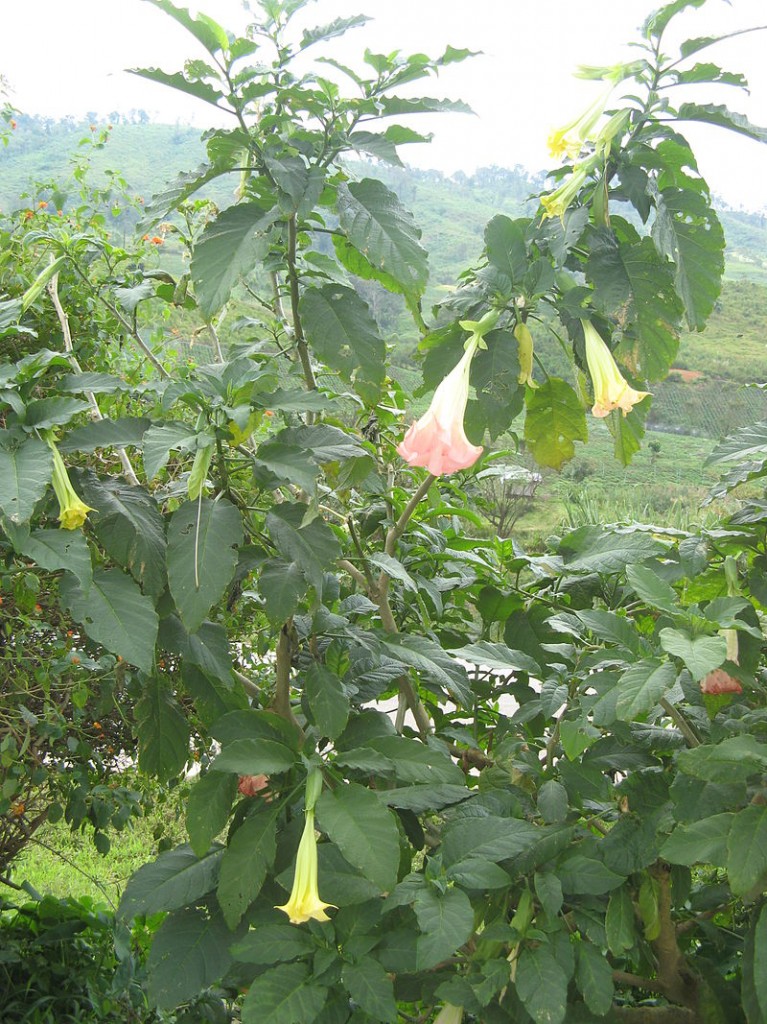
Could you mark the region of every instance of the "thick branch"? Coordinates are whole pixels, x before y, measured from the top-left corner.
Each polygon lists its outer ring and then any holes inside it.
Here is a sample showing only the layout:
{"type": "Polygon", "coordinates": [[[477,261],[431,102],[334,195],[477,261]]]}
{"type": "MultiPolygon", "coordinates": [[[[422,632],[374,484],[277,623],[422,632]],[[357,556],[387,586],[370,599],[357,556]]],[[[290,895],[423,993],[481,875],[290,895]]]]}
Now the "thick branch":
{"type": "Polygon", "coordinates": [[[413,514],[416,508],[437,478],[434,474],[429,474],[418,488],[395,524],[389,530],[386,537],[385,546],[385,553],[393,557],[396,544],[413,514]]]}
{"type": "Polygon", "coordinates": [[[288,252],[287,257],[293,331],[297,350],[308,390],[316,390],[317,386],[299,314],[299,303],[300,295],[298,274],[296,268],[297,229],[295,215],[288,222],[288,252]]]}
{"type": "Polygon", "coordinates": [[[692,1009],[697,1006],[698,992],[698,983],[696,977],[690,970],[679,949],[675,925],[672,915],[671,880],[668,865],[660,861],[650,872],[658,884],[658,912],[660,924],[660,932],[653,945],[658,961],[657,980],[663,987],[663,993],[669,1000],[692,1009]]]}
{"type": "Polygon", "coordinates": [[[272,710],[285,719],[301,733],[300,727],[293,714],[290,699],[291,646],[290,633],[292,626],[292,618],[281,628],[276,649],[276,677],[274,698],[272,704],[272,710]]]}

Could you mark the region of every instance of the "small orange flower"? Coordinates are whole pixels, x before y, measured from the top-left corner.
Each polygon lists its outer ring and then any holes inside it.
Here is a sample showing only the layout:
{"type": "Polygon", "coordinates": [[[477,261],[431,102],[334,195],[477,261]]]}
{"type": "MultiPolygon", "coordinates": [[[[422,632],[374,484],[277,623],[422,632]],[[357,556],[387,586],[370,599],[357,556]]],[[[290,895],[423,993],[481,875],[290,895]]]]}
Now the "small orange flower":
{"type": "Polygon", "coordinates": [[[18,818],[22,817],[25,812],[25,804],[22,800],[11,804],[11,811],[14,816],[18,818]]]}
{"type": "Polygon", "coordinates": [[[15,119],[11,119],[9,123],[12,130],[16,130],[17,126],[17,123],[15,119]]]}
{"type": "Polygon", "coordinates": [[[38,204],[38,209],[43,209],[47,208],[48,204],[47,201],[40,201],[38,204]]]}
{"type": "Polygon", "coordinates": [[[274,414],[272,410],[266,409],[268,410],[264,410],[264,416],[271,418],[274,414]]]}
{"type": "Polygon", "coordinates": [[[31,210],[28,210],[24,211],[24,217],[27,221],[31,219],[34,216],[34,212],[31,210]]]}
{"type": "Polygon", "coordinates": [[[151,244],[159,246],[164,244],[164,239],[161,237],[156,235],[151,238],[151,244]]]}
{"type": "Polygon", "coordinates": [[[81,664],[80,663],[81,659],[77,656],[73,656],[71,659],[71,663],[75,665],[81,664]]]}
{"type": "Polygon", "coordinates": [[[103,728],[100,722],[94,720],[93,724],[93,728],[97,730],[102,730],[103,728]]]}
{"type": "Polygon", "coordinates": [[[96,132],[97,128],[97,126],[93,124],[91,124],[90,127],[90,131],[92,132],[96,132]]]}
{"type": "Polygon", "coordinates": [[[39,604],[35,604],[34,609],[37,613],[41,613],[43,609],[42,610],[42,606],[38,603],[39,604]]]}

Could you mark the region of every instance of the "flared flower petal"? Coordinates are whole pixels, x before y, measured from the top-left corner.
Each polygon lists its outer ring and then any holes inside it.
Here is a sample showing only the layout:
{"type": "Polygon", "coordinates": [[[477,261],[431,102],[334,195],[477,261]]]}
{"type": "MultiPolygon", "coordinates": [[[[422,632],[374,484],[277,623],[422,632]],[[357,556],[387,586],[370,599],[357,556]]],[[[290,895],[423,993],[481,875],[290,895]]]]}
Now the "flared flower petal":
{"type": "Polygon", "coordinates": [[[448,1003],[445,1003],[435,1020],[433,1024],[461,1024],[463,1017],[463,1007],[448,1003]]]}
{"type": "Polygon", "coordinates": [[[604,418],[613,410],[619,408],[625,417],[631,410],[650,393],[638,391],[631,387],[621,374],[609,348],[593,326],[590,321],[581,321],[584,332],[587,365],[591,376],[594,394],[593,416],[604,418]]]}
{"type": "Polygon", "coordinates": [[[483,447],[471,444],[465,434],[463,423],[468,400],[470,365],[482,336],[474,333],[461,360],[436,389],[429,409],[417,422],[413,423],[397,448],[398,453],[410,465],[423,467],[436,476],[452,473],[469,467],[475,463],[483,451],[483,447]]]}
{"type": "Polygon", "coordinates": [[[740,682],[731,676],[725,670],[718,668],[708,673],[700,682],[701,693],[715,695],[730,693],[742,693],[742,686],[740,682]]]}
{"type": "Polygon", "coordinates": [[[82,501],[73,488],[64,463],[54,443],[49,441],[49,445],[53,453],[53,469],[52,484],[59,504],[60,512],[58,518],[62,529],[74,530],[81,528],[86,521],[88,513],[94,510],[82,501]]]}
{"type": "Polygon", "coordinates": [[[615,87],[615,83],[611,83],[608,88],[601,93],[584,112],[567,124],[551,132],[548,138],[548,144],[550,155],[555,159],[559,159],[564,156],[574,160],[579,156],[585,144],[596,137],[595,129],[604,112],[607,103],[615,87]]]}
{"type": "Polygon", "coordinates": [[[321,901],[318,891],[318,864],[317,843],[314,827],[314,810],[307,810],[305,816],[305,825],[297,853],[295,873],[291,893],[287,903],[276,908],[286,913],[291,923],[300,924],[310,920],[329,921],[326,909],[336,906],[321,901]]]}

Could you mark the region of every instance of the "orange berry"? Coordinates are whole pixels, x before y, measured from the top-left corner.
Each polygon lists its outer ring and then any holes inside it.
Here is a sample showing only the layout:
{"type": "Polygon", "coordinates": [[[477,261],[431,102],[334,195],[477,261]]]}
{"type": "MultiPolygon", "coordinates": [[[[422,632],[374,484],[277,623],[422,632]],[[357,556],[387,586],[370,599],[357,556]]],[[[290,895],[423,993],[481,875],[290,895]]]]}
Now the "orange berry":
{"type": "Polygon", "coordinates": [[[36,612],[40,613],[43,610],[41,605],[39,604],[35,604],[34,608],[36,612]]]}

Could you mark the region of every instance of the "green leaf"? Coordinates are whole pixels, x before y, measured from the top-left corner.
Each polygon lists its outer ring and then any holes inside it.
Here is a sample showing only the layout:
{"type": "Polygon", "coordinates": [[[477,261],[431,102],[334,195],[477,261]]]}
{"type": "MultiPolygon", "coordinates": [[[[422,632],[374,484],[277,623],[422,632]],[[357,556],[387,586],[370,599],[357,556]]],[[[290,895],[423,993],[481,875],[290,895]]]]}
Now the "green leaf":
{"type": "Polygon", "coordinates": [[[680,751],[677,755],[677,762],[681,771],[705,781],[730,783],[744,781],[752,775],[767,770],[767,744],[761,743],[753,736],[747,734],[727,738],[716,744],[705,744],[689,750],[680,751]]]}
{"type": "Polygon", "coordinates": [[[539,812],[546,823],[555,823],[565,821],[569,808],[569,804],[567,791],[563,785],[555,780],[548,780],[539,789],[537,799],[537,806],[539,812]]]}
{"type": "Polygon", "coordinates": [[[720,635],[692,638],[686,631],[666,628],[659,631],[660,646],[667,652],[682,659],[696,682],[704,677],[707,673],[720,666],[726,659],[726,639],[720,635]]]}
{"type": "Polygon", "coordinates": [[[65,375],[58,383],[58,389],[63,392],[106,394],[133,390],[132,386],[120,377],[112,374],[99,372],[80,372],[65,375]]]}
{"type": "Polygon", "coordinates": [[[220,862],[223,852],[220,848],[212,850],[202,857],[197,857],[188,845],[183,845],[161,854],[155,860],[140,867],[130,878],[118,906],[117,915],[119,919],[127,922],[140,915],[174,910],[195,902],[213,890],[217,884],[220,862]]]}
{"type": "Polygon", "coordinates": [[[19,444],[18,438],[7,432],[0,432],[0,508],[12,523],[19,524],[27,521],[32,517],[36,504],[44,495],[52,474],[52,452],[49,446],[35,437],[28,437],[19,444]]]}
{"type": "Polygon", "coordinates": [[[576,853],[561,860],[557,870],[564,892],[569,893],[592,895],[602,895],[621,885],[625,877],[611,870],[602,861],[576,853]]]}
{"type": "Polygon", "coordinates": [[[142,771],[155,776],[161,781],[167,781],[181,772],[189,758],[190,726],[170,688],[154,676],[145,685],[135,711],[139,746],[139,766],[142,771]]]}
{"type": "Polygon", "coordinates": [[[309,668],[306,674],[305,693],[311,717],[323,736],[333,739],[337,738],[345,728],[349,715],[349,702],[340,679],[334,672],[315,662],[309,668]]]}
{"type": "Polygon", "coordinates": [[[691,330],[703,329],[719,295],[724,268],[725,237],[719,219],[705,196],[691,189],[665,188],[656,199],[656,214],[652,229],[653,238],[660,252],[670,257],[674,264],[676,289],[684,303],[688,325],[691,330]]]}
{"type": "Polygon", "coordinates": [[[250,905],[260,893],[268,870],[273,866],[276,850],[276,822],[278,811],[261,810],[249,815],[241,824],[230,840],[221,860],[217,898],[229,929],[235,928],[250,905]]]}
{"type": "Polygon", "coordinates": [[[746,896],[762,882],[767,871],[767,806],[753,804],[738,812],[734,817],[727,841],[727,869],[730,885],[735,895],[746,896]]]}
{"type": "Polygon", "coordinates": [[[229,43],[227,35],[223,28],[206,15],[200,14],[196,17],[190,14],[188,9],[176,6],[169,0],[147,0],[184,27],[195,37],[210,54],[214,56],[223,49],[228,49],[229,43]]]}
{"type": "Polygon", "coordinates": [[[443,893],[429,886],[418,891],[413,907],[421,934],[417,940],[416,971],[428,970],[449,957],[469,939],[474,927],[474,913],[467,895],[460,889],[453,887],[443,893]]]}
{"type": "Polygon", "coordinates": [[[462,771],[445,752],[431,747],[417,739],[394,735],[370,738],[363,749],[381,753],[392,763],[397,778],[401,783],[462,785],[465,779],[462,771]]]}
{"type": "Polygon", "coordinates": [[[767,127],[756,126],[744,115],[731,111],[725,105],[701,104],[687,102],[681,104],[678,110],[677,119],[681,121],[693,121],[706,123],[725,128],[737,133],[742,134],[758,142],[767,143],[767,127]]]}
{"type": "Polygon", "coordinates": [[[324,1006],[328,990],[313,982],[308,966],[300,962],[280,965],[257,976],[251,984],[242,1006],[241,1015],[242,1024],[312,1024],[324,1006]]]}
{"type": "Polygon", "coordinates": [[[411,810],[415,813],[420,813],[430,810],[437,810],[463,801],[472,797],[473,793],[463,785],[459,786],[450,784],[422,785],[417,784],[399,788],[382,790],[378,792],[379,799],[389,806],[411,810]]]}
{"type": "Polygon", "coordinates": [[[660,38],[668,24],[677,14],[689,7],[701,7],[706,0],[673,0],[652,13],[646,20],[642,28],[643,34],[647,39],[652,37],[660,38]]]}
{"type": "Polygon", "coordinates": [[[563,969],[551,953],[543,945],[536,948],[525,947],[518,958],[515,980],[516,991],[526,1010],[537,1024],[560,1024],[565,1019],[567,995],[568,978],[563,969]]]}
{"type": "Polygon", "coordinates": [[[160,1009],[170,1010],[191,999],[222,978],[232,963],[228,949],[232,937],[220,915],[199,907],[187,907],[171,913],[162,923],[153,937],[147,965],[149,999],[160,1009]]]}
{"type": "Polygon", "coordinates": [[[224,829],[229,819],[230,810],[237,791],[237,781],[235,777],[209,771],[197,778],[191,788],[186,806],[186,828],[193,851],[199,857],[203,857],[210,847],[212,842],[224,829]]]}
{"type": "Polygon", "coordinates": [[[526,411],[524,429],[525,440],[533,456],[538,464],[558,469],[575,455],[575,441],[587,442],[588,438],[585,411],[572,387],[563,380],[551,376],[537,389],[527,389],[525,399],[526,411]]]}
{"type": "Polygon", "coordinates": [[[628,565],[626,571],[627,580],[637,596],[647,604],[662,611],[674,616],[679,615],[679,597],[672,587],[651,568],[637,565],[628,565]]]}
{"type": "Polygon", "coordinates": [[[91,639],[148,673],[152,670],[158,625],[158,619],[152,599],[143,595],[133,580],[118,569],[95,569],[90,586],[84,587],[73,577],[66,574],[60,585],[62,601],[74,619],[81,624],[91,639]]]}
{"type": "Polygon", "coordinates": [[[753,975],[755,994],[762,1013],[767,1018],[767,906],[763,905],[755,926],[753,942],[753,975]]]}
{"type": "Polygon", "coordinates": [[[514,857],[529,848],[541,838],[541,828],[520,819],[489,815],[478,819],[473,817],[459,819],[448,824],[443,834],[442,855],[444,865],[447,869],[468,860],[481,860],[500,861],[514,857]]]}
{"type": "Polygon", "coordinates": [[[164,650],[181,656],[184,667],[195,666],[224,684],[228,690],[232,688],[232,659],[226,629],[221,625],[206,621],[192,634],[188,633],[177,616],[171,615],[161,620],[158,636],[158,646],[164,650]]]}
{"type": "Polygon", "coordinates": [[[277,440],[271,440],[259,445],[255,456],[256,476],[259,483],[267,485],[272,482],[257,470],[263,468],[280,482],[293,484],[311,495],[315,494],[318,471],[317,464],[311,459],[306,451],[294,445],[284,444],[277,440]]]}
{"type": "Polygon", "coordinates": [[[143,462],[147,480],[151,481],[167,463],[172,449],[181,448],[188,450],[194,445],[198,433],[193,427],[180,423],[167,422],[161,425],[150,426],[143,435],[143,462]]]}
{"type": "Polygon", "coordinates": [[[435,684],[441,687],[463,706],[469,706],[472,699],[465,668],[450,656],[437,642],[427,637],[410,634],[399,634],[382,641],[382,645],[389,657],[422,673],[435,684]]]}
{"type": "Polygon", "coordinates": [[[616,353],[636,376],[653,381],[664,379],[678,349],[677,325],[682,312],[681,302],[676,292],[671,271],[665,259],[660,256],[650,238],[644,238],[635,243],[621,243],[611,231],[601,229],[593,243],[586,270],[587,278],[594,286],[594,304],[608,316],[617,318],[623,334],[616,353]]]}
{"type": "Polygon", "coordinates": [[[510,286],[518,284],[526,272],[528,263],[525,240],[525,229],[529,222],[525,219],[515,221],[504,215],[497,215],[489,221],[485,228],[484,237],[488,260],[492,266],[508,277],[510,286]]]}
{"type": "Polygon", "coordinates": [[[320,827],[340,849],[345,858],[383,891],[390,891],[395,885],[399,859],[399,834],[392,815],[371,791],[355,783],[347,783],[332,791],[326,790],[317,802],[317,816],[320,827]]]}
{"type": "Polygon", "coordinates": [[[568,570],[583,572],[618,573],[631,564],[640,563],[664,553],[667,546],[647,533],[624,531],[596,526],[583,526],[565,535],[560,544],[560,551],[568,570]]]}
{"type": "MultiPolygon", "coordinates": [[[[621,615],[602,609],[590,609],[574,612],[577,617],[595,636],[604,641],[617,644],[635,653],[639,650],[641,641],[638,633],[631,619],[621,615]]],[[[628,567],[629,571],[634,567],[628,567]]]]}
{"type": "Polygon", "coordinates": [[[418,588],[415,582],[399,560],[383,552],[375,552],[369,556],[369,561],[385,572],[390,579],[395,579],[403,583],[406,589],[416,593],[418,588]]]}
{"type": "Polygon", "coordinates": [[[410,213],[402,205],[396,194],[374,179],[366,178],[356,182],[351,182],[339,188],[338,201],[340,225],[349,240],[366,258],[372,265],[394,277],[408,294],[418,296],[422,294],[428,277],[427,255],[420,243],[420,233],[410,213]]]}
{"type": "Polygon", "coordinates": [[[281,625],[295,612],[300,599],[306,591],[306,583],[303,573],[296,562],[288,562],[283,559],[274,558],[266,561],[261,568],[258,585],[259,591],[264,599],[266,615],[274,625],[281,625]]]}
{"type": "Polygon", "coordinates": [[[192,664],[184,663],[182,667],[182,678],[185,691],[194,701],[196,711],[204,725],[209,728],[225,714],[232,711],[248,707],[248,698],[242,685],[228,686],[215,676],[209,675],[192,664]]]}
{"type": "Polygon", "coordinates": [[[254,203],[241,203],[224,209],[213,222],[207,225],[195,246],[191,264],[191,274],[199,306],[206,317],[211,318],[225,305],[238,281],[252,271],[266,252],[267,245],[265,233],[280,216],[279,208],[266,209],[254,203]]]}
{"type": "Polygon", "coordinates": [[[450,653],[455,657],[482,667],[503,671],[525,672],[536,676],[540,674],[541,668],[535,660],[523,652],[511,649],[504,644],[485,641],[478,641],[460,648],[454,649],[450,653]]]}
{"type": "Polygon", "coordinates": [[[203,499],[197,502],[185,502],[172,514],[168,527],[168,579],[170,590],[185,626],[193,633],[202,623],[212,605],[221,598],[233,577],[238,555],[237,549],[243,540],[241,516],[237,508],[226,499],[213,500],[203,499]]]}
{"type": "Polygon", "coordinates": [[[315,949],[313,937],[306,931],[288,923],[282,924],[267,923],[262,925],[257,923],[240,942],[234,945],[231,950],[233,956],[239,963],[272,964],[290,961],[300,957],[304,957],[315,949]]]}
{"type": "Polygon", "coordinates": [[[84,500],[99,514],[93,517],[94,530],[105,550],[142,585],[144,592],[157,596],[164,588],[166,579],[165,567],[166,549],[164,521],[154,498],[145,490],[111,477],[100,481],[92,472],[78,476],[84,500]]]}
{"type": "Polygon", "coordinates": [[[381,964],[375,960],[368,958],[357,963],[346,963],[342,970],[341,979],[353,1001],[375,1020],[389,1024],[396,1024],[398,1017],[392,981],[381,964]]]}
{"type": "Polygon", "coordinates": [[[734,462],[757,462],[763,465],[767,458],[767,422],[763,421],[750,426],[742,427],[721,441],[707,458],[705,465],[719,465],[734,462]]]}
{"type": "Polygon", "coordinates": [[[17,526],[6,520],[3,526],[15,550],[33,560],[42,568],[48,571],[68,570],[79,580],[83,588],[87,589],[92,579],[92,568],[90,548],[82,532],[57,529],[36,530],[30,533],[28,527],[17,526]]]}
{"type": "Polygon", "coordinates": [[[589,1009],[598,1016],[604,1016],[612,1007],[614,992],[613,974],[612,968],[607,960],[597,948],[589,942],[582,942],[577,943],[577,952],[576,983],[589,1009]]]}
{"type": "Polygon", "coordinates": [[[89,403],[78,399],[53,396],[55,397],[41,399],[30,402],[27,406],[24,421],[26,427],[41,430],[46,430],[54,426],[67,424],[76,415],[90,408],[89,403]]]}
{"type": "Polygon", "coordinates": [[[345,380],[353,383],[364,399],[373,402],[377,401],[385,373],[385,344],[364,300],[351,288],[335,284],[305,289],[300,301],[299,312],[309,344],[320,360],[339,372],[345,380]]]}
{"type": "Polygon", "coordinates": [[[143,417],[123,417],[115,420],[104,418],[73,430],[63,439],[57,445],[61,453],[80,452],[92,452],[98,449],[111,447],[140,446],[145,433],[151,425],[151,421],[143,417]]]}
{"type": "Polygon", "coordinates": [[[605,925],[608,949],[617,956],[632,948],[636,940],[634,907],[630,894],[625,886],[613,891],[609,898],[605,921],[605,925]]]}
{"type": "Polygon", "coordinates": [[[710,864],[725,868],[727,861],[727,842],[735,814],[727,812],[707,817],[690,823],[677,825],[660,850],[660,855],[671,863],[691,866],[698,863],[710,864]]]}
{"type": "Polygon", "coordinates": [[[341,550],[338,540],[328,525],[321,518],[312,518],[308,506],[300,503],[284,503],[272,507],[266,518],[266,526],[279,552],[286,561],[296,563],[309,584],[313,586],[318,595],[322,595],[323,569],[340,556],[341,550]]]}
{"type": "Polygon", "coordinates": [[[212,770],[224,772],[234,772],[238,774],[275,774],[290,770],[295,760],[295,754],[285,745],[272,739],[252,738],[242,738],[226,744],[211,764],[212,770]]]}
{"type": "Polygon", "coordinates": [[[534,884],[536,895],[548,917],[554,918],[559,912],[563,904],[563,894],[561,884],[556,874],[552,871],[536,871],[534,877],[534,884]]]}
{"type": "Polygon", "coordinates": [[[616,705],[616,717],[623,721],[631,721],[640,716],[646,714],[675,683],[677,675],[676,666],[671,662],[660,662],[654,659],[644,659],[633,665],[620,677],[619,685],[620,690],[616,705]]]}

